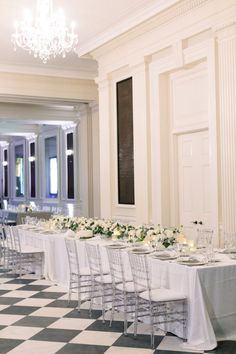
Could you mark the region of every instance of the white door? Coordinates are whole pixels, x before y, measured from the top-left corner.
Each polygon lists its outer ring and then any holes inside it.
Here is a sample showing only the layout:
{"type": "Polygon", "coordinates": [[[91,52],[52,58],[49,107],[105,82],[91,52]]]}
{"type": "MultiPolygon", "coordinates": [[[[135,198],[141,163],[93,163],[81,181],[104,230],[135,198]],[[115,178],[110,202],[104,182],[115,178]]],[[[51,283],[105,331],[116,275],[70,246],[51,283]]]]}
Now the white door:
{"type": "Polygon", "coordinates": [[[189,134],[183,134],[178,137],[178,161],[179,213],[179,222],[184,226],[186,235],[190,239],[196,239],[196,229],[203,227],[214,228],[214,214],[212,198],[211,168],[210,159],[210,152],[208,131],[202,131],[189,134]]]}

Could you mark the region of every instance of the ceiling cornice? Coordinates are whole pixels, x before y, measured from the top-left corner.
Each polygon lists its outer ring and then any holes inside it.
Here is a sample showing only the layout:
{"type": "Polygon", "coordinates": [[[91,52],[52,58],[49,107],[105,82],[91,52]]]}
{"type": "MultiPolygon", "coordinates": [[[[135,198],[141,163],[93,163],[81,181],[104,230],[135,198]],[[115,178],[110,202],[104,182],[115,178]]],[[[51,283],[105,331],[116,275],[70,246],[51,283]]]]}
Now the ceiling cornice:
{"type": "Polygon", "coordinates": [[[81,70],[63,70],[60,68],[50,66],[50,67],[23,66],[19,64],[10,65],[5,63],[0,63],[0,72],[4,72],[22,74],[41,76],[48,76],[66,78],[93,80],[97,75],[97,70],[95,69],[91,70],[91,68],[87,67],[83,67],[83,69],[81,70]]]}
{"type": "Polygon", "coordinates": [[[103,32],[97,35],[96,38],[93,38],[85,44],[80,46],[77,52],[79,56],[87,55],[89,53],[113,39],[133,28],[141,23],[154,16],[166,9],[177,3],[182,0],[162,0],[157,3],[157,2],[140,6],[139,10],[134,12],[133,15],[126,16],[126,18],[115,25],[107,29],[103,32]]]}

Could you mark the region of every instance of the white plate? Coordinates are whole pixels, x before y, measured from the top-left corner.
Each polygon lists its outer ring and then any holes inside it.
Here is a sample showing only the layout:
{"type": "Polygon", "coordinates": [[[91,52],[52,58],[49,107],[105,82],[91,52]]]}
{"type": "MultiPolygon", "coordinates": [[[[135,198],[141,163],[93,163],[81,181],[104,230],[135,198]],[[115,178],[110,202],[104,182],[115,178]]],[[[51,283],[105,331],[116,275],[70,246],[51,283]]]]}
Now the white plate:
{"type": "Polygon", "coordinates": [[[153,252],[153,250],[149,249],[144,249],[140,247],[139,248],[135,248],[131,249],[131,252],[137,254],[149,254],[153,252]]]}
{"type": "Polygon", "coordinates": [[[126,244],[118,243],[114,243],[107,246],[110,248],[115,249],[122,249],[127,247],[127,245],[126,244]]]}
{"type": "Polygon", "coordinates": [[[173,260],[177,258],[179,257],[177,256],[171,256],[165,255],[167,256],[162,255],[154,254],[151,256],[156,259],[163,260],[173,260]]]}
{"type": "Polygon", "coordinates": [[[178,263],[182,265],[195,266],[205,265],[208,263],[201,261],[197,262],[185,261],[178,261],[178,263]]]}

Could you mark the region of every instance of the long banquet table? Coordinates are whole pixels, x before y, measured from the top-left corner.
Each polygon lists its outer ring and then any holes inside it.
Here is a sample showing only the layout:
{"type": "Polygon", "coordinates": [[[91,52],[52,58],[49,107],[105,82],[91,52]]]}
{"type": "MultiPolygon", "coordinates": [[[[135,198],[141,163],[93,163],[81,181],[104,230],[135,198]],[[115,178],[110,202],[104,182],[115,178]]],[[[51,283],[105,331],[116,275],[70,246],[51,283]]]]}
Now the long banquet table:
{"type": "MultiPolygon", "coordinates": [[[[188,266],[179,264],[174,261],[162,261],[149,257],[152,270],[152,282],[154,286],[164,286],[183,293],[187,295],[188,299],[188,339],[184,346],[189,349],[190,348],[200,350],[211,350],[217,346],[217,340],[229,339],[236,335],[236,260],[232,260],[226,255],[219,255],[221,261],[212,265],[194,266],[188,266]]],[[[29,230],[18,227],[20,234],[22,243],[42,249],[45,253],[44,266],[43,274],[46,278],[61,286],[68,286],[69,276],[69,269],[65,245],[65,234],[59,233],[58,234],[44,231],[29,230]]],[[[80,265],[84,267],[88,265],[85,249],[85,242],[96,242],[101,245],[101,249],[104,255],[103,261],[107,263],[105,248],[109,241],[94,238],[91,240],[84,241],[77,240],[77,245],[80,265]]],[[[179,328],[172,325],[168,330],[179,335],[179,328]]]]}
{"type": "Polygon", "coordinates": [[[23,224],[24,222],[25,217],[34,217],[38,219],[43,219],[48,220],[53,214],[52,212],[44,211],[30,211],[26,212],[14,210],[6,209],[8,210],[2,209],[4,210],[0,210],[0,213],[2,217],[5,216],[7,216],[7,218],[15,221],[17,225],[23,224]]]}

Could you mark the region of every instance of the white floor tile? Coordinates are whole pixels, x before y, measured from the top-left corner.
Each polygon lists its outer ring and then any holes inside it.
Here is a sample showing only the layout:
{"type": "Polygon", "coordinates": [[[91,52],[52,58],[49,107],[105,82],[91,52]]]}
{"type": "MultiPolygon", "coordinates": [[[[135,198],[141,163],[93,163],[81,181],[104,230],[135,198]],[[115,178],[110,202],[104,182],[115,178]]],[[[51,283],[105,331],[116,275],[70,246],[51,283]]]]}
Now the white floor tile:
{"type": "Polygon", "coordinates": [[[52,286],[42,291],[49,292],[63,292],[67,293],[68,291],[68,289],[63,287],[57,286],[52,286]]]}
{"type": "Polygon", "coordinates": [[[32,296],[38,292],[36,291],[28,291],[24,290],[20,291],[21,290],[14,290],[16,291],[12,291],[1,296],[4,297],[10,297],[23,298],[27,298],[32,296]]]}
{"type": "Polygon", "coordinates": [[[39,276],[35,274],[25,274],[27,275],[22,275],[22,277],[20,278],[25,279],[30,279],[31,281],[31,278],[33,282],[34,278],[36,280],[38,280],[39,276]]]}
{"type": "Polygon", "coordinates": [[[105,345],[109,346],[113,344],[122,334],[122,333],[109,332],[95,331],[86,331],[81,332],[79,335],[72,339],[70,343],[75,343],[93,345],[105,345]]]}
{"type": "Polygon", "coordinates": [[[68,313],[72,311],[72,309],[70,308],[65,308],[47,307],[43,307],[45,308],[41,308],[30,314],[30,316],[35,316],[52,317],[57,317],[59,318],[64,316],[68,313]]]}
{"type": "Polygon", "coordinates": [[[0,284],[2,284],[9,281],[13,280],[15,278],[0,278],[0,284]]]}
{"type": "MultiPolygon", "coordinates": [[[[58,298],[60,300],[68,300],[68,293],[66,293],[66,294],[58,298]]],[[[78,295],[76,294],[72,294],[71,296],[71,300],[73,300],[77,301],[78,299],[78,295]]]]}
{"type": "Polygon", "coordinates": [[[8,326],[0,331],[0,338],[17,339],[27,340],[42,330],[42,328],[36,327],[17,326],[8,326]]]}
{"type": "Polygon", "coordinates": [[[8,325],[8,326],[16,322],[25,317],[26,316],[20,315],[12,315],[4,314],[0,314],[0,325],[8,325]]]}
{"type": "Polygon", "coordinates": [[[28,306],[39,307],[43,307],[56,300],[54,299],[49,299],[33,298],[27,298],[17,303],[17,306],[28,306]]]}
{"type": "Polygon", "coordinates": [[[107,354],[153,354],[154,352],[154,350],[150,349],[146,349],[125,347],[111,347],[104,353],[107,354]]]}
{"type": "Polygon", "coordinates": [[[33,341],[27,340],[29,341],[24,342],[9,352],[7,353],[10,354],[23,354],[21,353],[27,354],[31,354],[35,353],[40,354],[53,354],[55,353],[62,348],[65,344],[65,343],[41,341],[33,341]]]}
{"type": "Polygon", "coordinates": [[[31,285],[39,285],[52,286],[54,285],[51,281],[43,279],[39,279],[37,280],[32,282],[31,285]]]}
{"type": "Polygon", "coordinates": [[[49,326],[47,327],[50,328],[66,329],[77,330],[84,330],[94,322],[96,321],[94,320],[88,319],[84,319],[66,318],[61,318],[49,326]]]}
{"type": "MultiPolygon", "coordinates": [[[[90,301],[85,301],[87,302],[82,303],[80,308],[83,309],[90,309],[90,301]]],[[[94,309],[97,308],[95,309],[100,309],[97,305],[95,306],[94,304],[94,309]]]]}
{"type": "Polygon", "coordinates": [[[9,307],[11,305],[0,305],[0,311],[1,311],[9,307]]]}
{"type": "Polygon", "coordinates": [[[203,353],[203,351],[196,350],[184,348],[184,344],[183,340],[177,337],[167,336],[162,340],[162,341],[158,347],[158,350],[163,350],[174,351],[178,352],[178,351],[182,352],[185,351],[191,353],[203,353]]]}
{"type": "MultiPolygon", "coordinates": [[[[149,324],[141,323],[140,324],[139,322],[138,327],[137,333],[140,334],[145,334],[150,335],[150,332],[151,328],[149,324]]],[[[155,335],[165,336],[165,332],[159,329],[155,331],[155,335]]],[[[127,331],[129,333],[133,333],[134,331],[134,324],[130,325],[127,331]]]]}
{"type": "Polygon", "coordinates": [[[0,286],[0,290],[8,290],[10,291],[18,289],[26,285],[24,284],[1,284],[0,286]]]}

